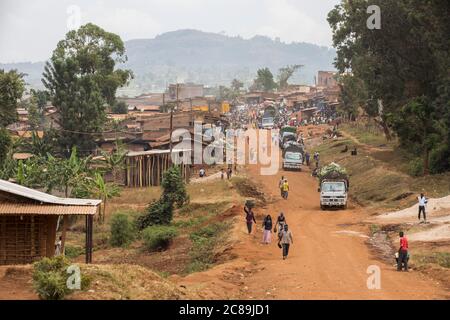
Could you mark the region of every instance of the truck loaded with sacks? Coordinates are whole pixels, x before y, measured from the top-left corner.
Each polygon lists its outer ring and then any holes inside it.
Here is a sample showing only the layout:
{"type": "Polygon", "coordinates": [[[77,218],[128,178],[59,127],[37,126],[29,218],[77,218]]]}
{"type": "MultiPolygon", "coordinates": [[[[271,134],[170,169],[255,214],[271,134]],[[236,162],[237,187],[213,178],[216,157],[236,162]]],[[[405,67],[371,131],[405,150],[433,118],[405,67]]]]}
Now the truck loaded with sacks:
{"type": "Polygon", "coordinates": [[[329,208],[336,207],[346,209],[347,207],[348,196],[349,186],[349,178],[346,170],[342,167],[335,163],[332,163],[328,165],[323,167],[319,170],[317,175],[319,180],[320,206],[322,210],[329,208]]]}

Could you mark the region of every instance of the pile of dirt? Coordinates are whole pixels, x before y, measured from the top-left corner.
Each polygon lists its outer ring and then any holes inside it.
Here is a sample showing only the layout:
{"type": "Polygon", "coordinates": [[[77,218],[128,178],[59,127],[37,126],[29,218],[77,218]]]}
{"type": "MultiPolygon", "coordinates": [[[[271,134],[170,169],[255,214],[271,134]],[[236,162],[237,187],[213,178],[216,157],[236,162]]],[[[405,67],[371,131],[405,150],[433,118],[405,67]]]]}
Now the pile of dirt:
{"type": "Polygon", "coordinates": [[[259,188],[255,183],[248,179],[244,178],[236,178],[232,180],[233,185],[237,190],[240,195],[247,198],[251,198],[256,200],[256,205],[258,206],[262,206],[266,205],[266,197],[265,195],[259,188]]]}
{"type": "Polygon", "coordinates": [[[130,299],[151,300],[165,300],[194,299],[198,298],[195,294],[163,278],[154,272],[146,268],[135,265],[121,264],[123,265],[82,265],[82,273],[88,276],[91,280],[91,284],[89,289],[83,292],[78,291],[67,297],[72,300],[126,300],[130,299]]]}

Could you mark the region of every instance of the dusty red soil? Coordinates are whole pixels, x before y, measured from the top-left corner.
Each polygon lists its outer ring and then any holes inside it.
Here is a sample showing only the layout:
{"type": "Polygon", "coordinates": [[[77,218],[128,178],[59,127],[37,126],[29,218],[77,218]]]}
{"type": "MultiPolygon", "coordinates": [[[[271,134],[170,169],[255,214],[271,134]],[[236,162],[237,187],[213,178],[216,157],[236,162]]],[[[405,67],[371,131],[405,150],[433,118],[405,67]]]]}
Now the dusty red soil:
{"type": "Polygon", "coordinates": [[[179,283],[192,288],[199,288],[205,298],[279,299],[450,299],[450,292],[438,282],[415,270],[408,272],[397,272],[392,263],[386,262],[376,255],[367,243],[367,228],[362,222],[368,215],[364,209],[350,205],[348,210],[330,211],[320,211],[317,182],[308,171],[300,172],[281,172],[273,176],[261,176],[258,165],[248,167],[247,174],[262,187],[267,195],[279,199],[256,211],[260,214],[271,214],[274,219],[280,211],[284,212],[294,237],[294,242],[287,260],[282,260],[281,251],[275,243],[268,245],[260,244],[262,233],[260,225],[263,221],[258,221],[256,234],[247,235],[243,212],[242,220],[235,230],[238,240],[232,249],[237,259],[208,271],[179,279],[179,283]],[[368,267],[375,265],[381,269],[381,289],[367,289],[368,267]],[[290,186],[289,200],[283,200],[279,195],[278,182],[282,174],[288,178],[290,186]]]}

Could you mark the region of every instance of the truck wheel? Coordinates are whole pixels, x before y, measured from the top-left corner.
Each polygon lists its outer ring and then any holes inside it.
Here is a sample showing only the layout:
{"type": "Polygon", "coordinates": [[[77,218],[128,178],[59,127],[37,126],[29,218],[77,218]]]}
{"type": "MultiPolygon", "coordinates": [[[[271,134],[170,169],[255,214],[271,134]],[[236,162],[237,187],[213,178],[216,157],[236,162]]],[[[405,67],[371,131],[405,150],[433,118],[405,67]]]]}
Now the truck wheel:
{"type": "Polygon", "coordinates": [[[345,210],[347,209],[347,205],[346,203],[343,207],[344,211],[345,210]]]}
{"type": "Polygon", "coordinates": [[[325,210],[325,206],[324,205],[320,205],[321,210],[325,210]]]}

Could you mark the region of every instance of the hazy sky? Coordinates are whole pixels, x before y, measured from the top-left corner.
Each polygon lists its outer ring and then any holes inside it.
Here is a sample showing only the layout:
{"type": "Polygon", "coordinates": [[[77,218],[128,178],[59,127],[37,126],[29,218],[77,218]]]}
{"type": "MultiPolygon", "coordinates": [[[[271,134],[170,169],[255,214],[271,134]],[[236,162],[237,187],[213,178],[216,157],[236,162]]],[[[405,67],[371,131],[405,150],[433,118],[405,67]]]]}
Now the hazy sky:
{"type": "Polygon", "coordinates": [[[221,32],[231,36],[240,35],[247,38],[257,35],[266,35],[272,38],[279,37],[284,42],[308,42],[322,45],[331,46],[331,32],[326,20],[327,14],[340,0],[80,0],[40,0],[36,1],[22,0],[0,0],[0,62],[42,61],[48,58],[58,42],[73,25],[77,25],[78,20],[81,24],[92,22],[107,30],[118,34],[125,40],[140,38],[151,38],[164,32],[187,28],[210,32],[221,32]]]}

